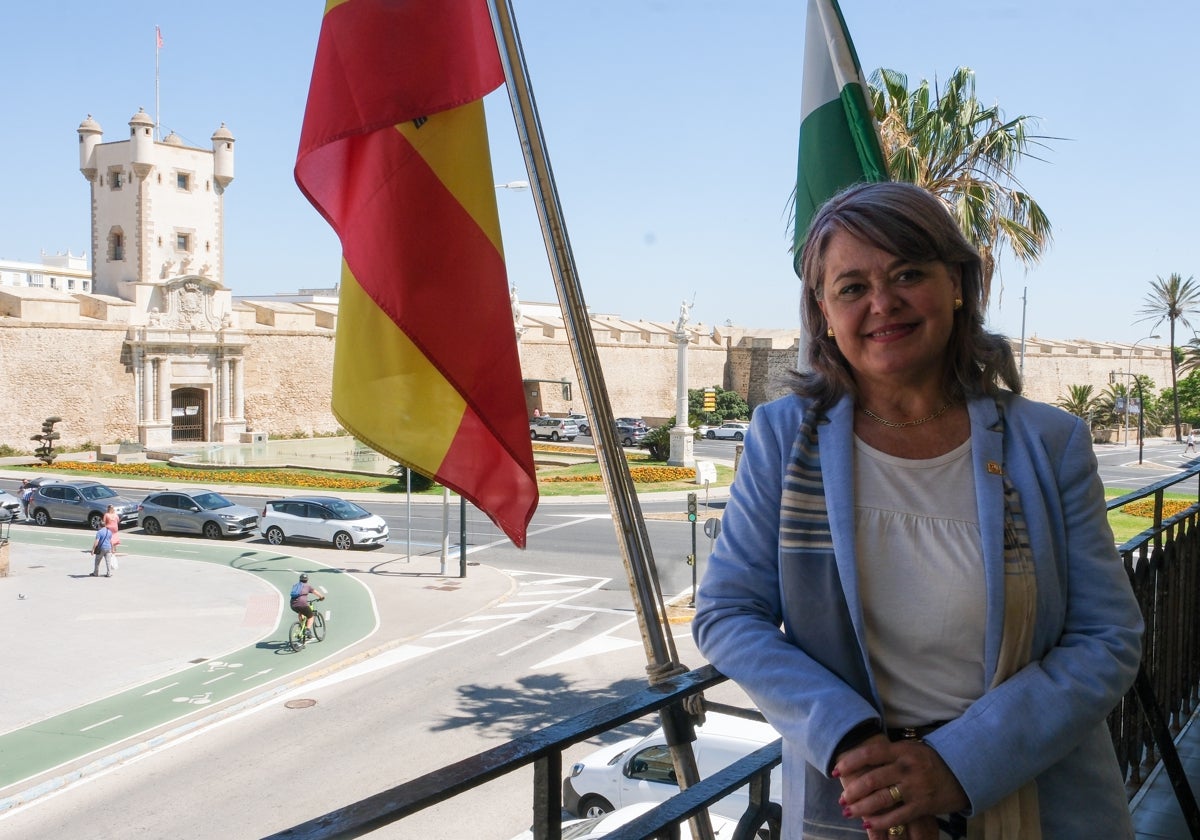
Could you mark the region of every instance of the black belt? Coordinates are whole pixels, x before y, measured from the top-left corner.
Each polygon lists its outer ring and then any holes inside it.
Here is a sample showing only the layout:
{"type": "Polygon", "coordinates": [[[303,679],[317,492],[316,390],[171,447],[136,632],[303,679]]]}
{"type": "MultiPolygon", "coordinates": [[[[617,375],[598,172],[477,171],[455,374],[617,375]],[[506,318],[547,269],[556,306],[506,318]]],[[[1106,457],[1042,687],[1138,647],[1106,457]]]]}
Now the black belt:
{"type": "Polygon", "coordinates": [[[944,725],[947,721],[939,721],[928,724],[911,727],[886,728],[886,733],[890,741],[913,740],[918,740],[922,739],[944,725]]]}

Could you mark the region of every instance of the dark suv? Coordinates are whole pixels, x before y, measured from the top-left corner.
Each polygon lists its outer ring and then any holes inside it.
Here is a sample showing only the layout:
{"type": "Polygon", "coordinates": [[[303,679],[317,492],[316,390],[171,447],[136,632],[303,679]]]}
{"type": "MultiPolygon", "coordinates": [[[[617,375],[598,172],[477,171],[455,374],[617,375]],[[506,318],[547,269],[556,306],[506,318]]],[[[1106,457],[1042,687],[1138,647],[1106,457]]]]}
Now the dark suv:
{"type": "Polygon", "coordinates": [[[94,530],[103,525],[103,517],[109,505],[113,506],[122,527],[137,524],[138,503],[119,495],[109,487],[91,480],[75,480],[45,484],[37,488],[28,504],[29,515],[39,525],[47,525],[54,521],[85,523],[94,530]]]}

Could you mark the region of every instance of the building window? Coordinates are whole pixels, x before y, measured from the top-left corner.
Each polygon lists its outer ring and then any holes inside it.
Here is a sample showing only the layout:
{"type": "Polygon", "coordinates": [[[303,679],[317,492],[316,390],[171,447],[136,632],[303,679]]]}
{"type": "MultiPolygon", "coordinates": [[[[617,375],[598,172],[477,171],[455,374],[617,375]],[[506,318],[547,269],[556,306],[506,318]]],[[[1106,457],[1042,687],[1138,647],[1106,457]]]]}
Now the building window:
{"type": "Polygon", "coordinates": [[[190,236],[186,233],[176,233],[176,251],[190,251],[190,236]]]}
{"type": "Polygon", "coordinates": [[[74,291],[75,287],[75,282],[74,278],[67,278],[67,291],[74,291]]]}
{"type": "Polygon", "coordinates": [[[124,240],[122,228],[112,228],[108,237],[108,259],[111,261],[122,261],[125,259],[124,252],[124,240]]]}
{"type": "Polygon", "coordinates": [[[189,173],[179,172],[176,173],[177,183],[177,189],[184,191],[190,191],[190,177],[189,173]]]}
{"type": "Polygon", "coordinates": [[[109,187],[113,191],[122,189],[124,182],[124,173],[120,168],[109,169],[108,177],[109,187]]]}
{"type": "Polygon", "coordinates": [[[32,287],[36,287],[41,288],[44,284],[44,274],[33,272],[29,276],[29,285],[32,287]]]}

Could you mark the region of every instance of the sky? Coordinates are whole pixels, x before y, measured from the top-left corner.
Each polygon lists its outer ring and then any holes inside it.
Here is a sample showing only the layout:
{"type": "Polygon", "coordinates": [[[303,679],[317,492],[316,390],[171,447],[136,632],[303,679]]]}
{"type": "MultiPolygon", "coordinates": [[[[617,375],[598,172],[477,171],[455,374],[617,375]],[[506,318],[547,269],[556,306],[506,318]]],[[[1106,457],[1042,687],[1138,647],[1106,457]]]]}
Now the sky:
{"type": "MultiPolygon", "coordinates": [[[[514,0],[515,17],[585,301],[593,312],[672,323],[686,299],[693,323],[798,329],[799,285],[791,266],[790,198],[795,179],[806,2],[792,0],[514,0]]],[[[988,327],[1013,337],[1132,342],[1166,330],[1139,314],[1155,277],[1200,274],[1195,226],[1200,174],[1188,150],[1200,133],[1200,117],[1182,80],[1190,73],[1200,13],[1196,0],[1151,0],[1138,4],[1108,0],[911,0],[901,8],[874,0],[841,0],[842,10],[865,72],[888,66],[911,79],[944,79],[959,65],[976,71],[978,97],[1009,116],[1038,116],[1038,133],[1054,138],[1016,173],[1054,223],[1054,242],[1042,262],[1030,269],[1002,259],[988,327]]],[[[0,150],[7,167],[0,198],[0,259],[38,261],[41,254],[90,249],[88,185],[78,170],[77,125],[90,114],[103,128],[105,141],[122,140],[139,106],[191,145],[209,148],[212,132],[224,122],[235,137],[235,179],[226,193],[225,283],[238,295],[260,295],[334,286],[341,265],[338,239],[296,188],[292,172],[324,3],[299,0],[191,3],[43,0],[6,6],[0,150]],[[162,30],[156,107],[155,26],[162,30]]],[[[497,190],[509,277],[523,302],[555,302],[557,298],[530,191],[497,190]]],[[[528,181],[507,96],[503,88],[486,99],[495,182],[528,181]]]]}

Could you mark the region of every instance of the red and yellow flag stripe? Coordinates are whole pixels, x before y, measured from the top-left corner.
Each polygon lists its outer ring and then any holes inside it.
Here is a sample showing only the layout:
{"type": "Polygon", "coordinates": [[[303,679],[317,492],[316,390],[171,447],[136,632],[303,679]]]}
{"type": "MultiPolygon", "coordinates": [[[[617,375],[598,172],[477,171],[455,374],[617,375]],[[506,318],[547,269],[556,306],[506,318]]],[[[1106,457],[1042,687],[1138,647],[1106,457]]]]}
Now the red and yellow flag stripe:
{"type": "Polygon", "coordinates": [[[333,411],[345,428],[365,443],[466,496],[521,547],[538,497],[481,99],[504,78],[484,0],[330,0],[323,21],[296,167],[296,182],[340,236],[344,258],[334,366],[333,411]]]}

